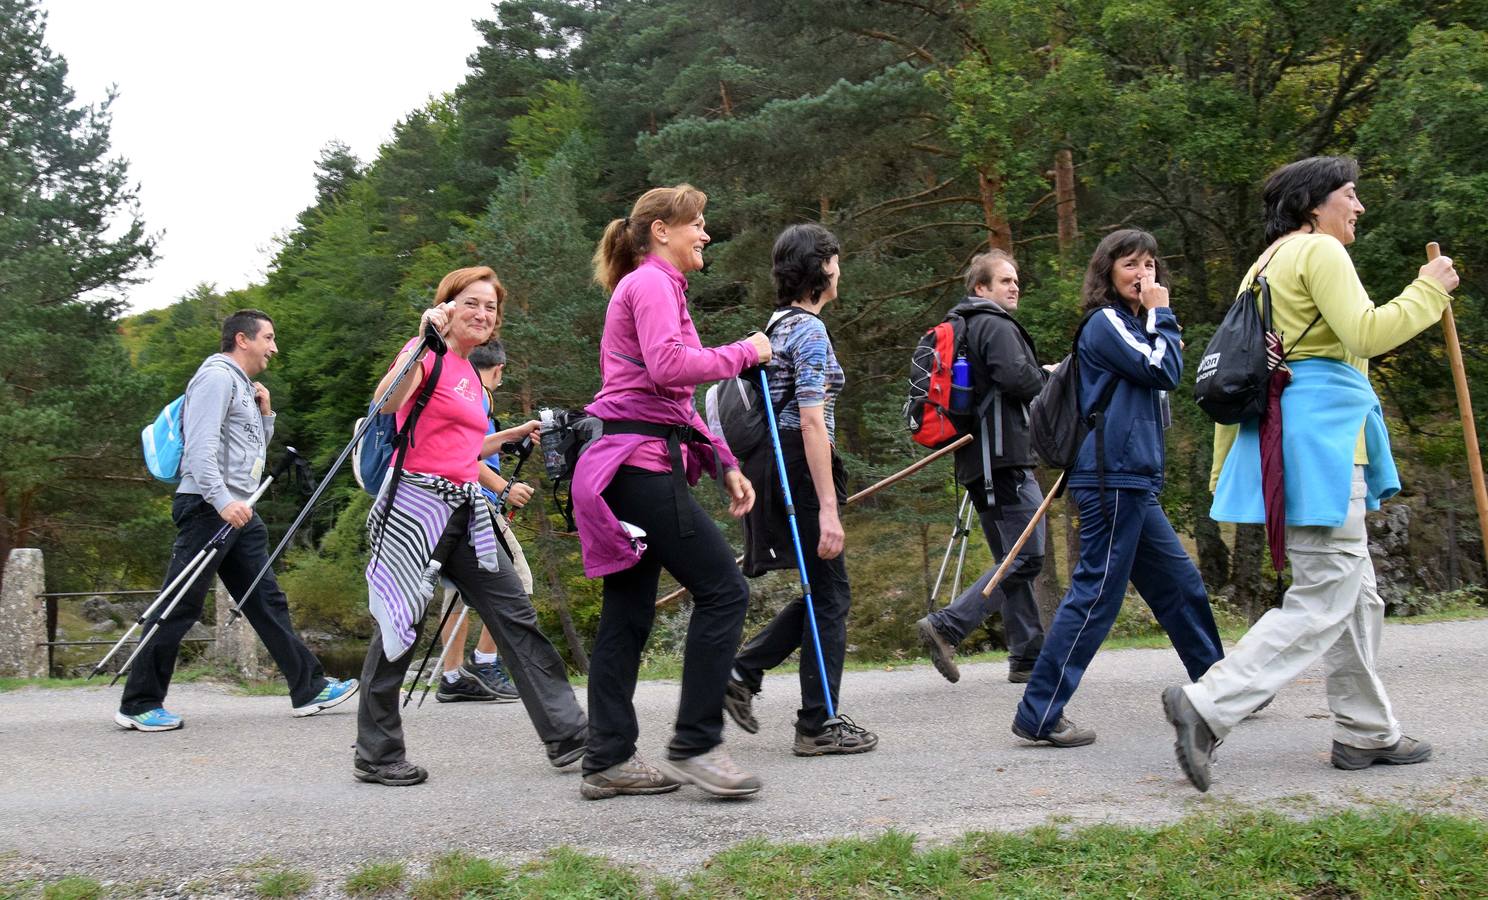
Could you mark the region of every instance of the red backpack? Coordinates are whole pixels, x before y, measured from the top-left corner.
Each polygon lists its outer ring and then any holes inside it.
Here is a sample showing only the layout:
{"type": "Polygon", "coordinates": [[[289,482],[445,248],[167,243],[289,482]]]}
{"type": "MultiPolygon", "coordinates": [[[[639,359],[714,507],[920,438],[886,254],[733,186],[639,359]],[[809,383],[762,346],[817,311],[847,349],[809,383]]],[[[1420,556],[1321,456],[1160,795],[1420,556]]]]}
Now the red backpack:
{"type": "Polygon", "coordinates": [[[969,417],[951,412],[953,364],[959,355],[964,355],[965,321],[960,315],[951,314],[941,323],[927,330],[914,349],[911,360],[908,397],[904,410],[905,421],[914,441],[931,449],[943,447],[964,432],[963,428],[969,417]]]}

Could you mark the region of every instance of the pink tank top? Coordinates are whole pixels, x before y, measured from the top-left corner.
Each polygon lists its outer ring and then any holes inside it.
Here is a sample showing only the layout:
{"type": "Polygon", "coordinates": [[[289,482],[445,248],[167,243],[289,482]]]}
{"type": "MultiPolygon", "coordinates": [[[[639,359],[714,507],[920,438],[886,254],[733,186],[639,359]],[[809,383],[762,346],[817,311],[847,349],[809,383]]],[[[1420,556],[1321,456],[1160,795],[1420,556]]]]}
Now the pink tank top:
{"type": "MultiPolygon", "coordinates": [[[[469,361],[450,352],[445,355],[437,386],[416,424],[413,440],[404,460],[405,471],[437,475],[459,484],[478,482],[481,447],[486,433],[487,418],[483,401],[483,388],[477,373],[469,361]]],[[[425,381],[418,387],[421,393],[433,368],[435,356],[428,352],[421,361],[425,381]]],[[[412,399],[397,413],[398,426],[402,427],[414,403],[412,399]]],[[[405,349],[418,343],[416,338],[405,345],[405,349]]]]}

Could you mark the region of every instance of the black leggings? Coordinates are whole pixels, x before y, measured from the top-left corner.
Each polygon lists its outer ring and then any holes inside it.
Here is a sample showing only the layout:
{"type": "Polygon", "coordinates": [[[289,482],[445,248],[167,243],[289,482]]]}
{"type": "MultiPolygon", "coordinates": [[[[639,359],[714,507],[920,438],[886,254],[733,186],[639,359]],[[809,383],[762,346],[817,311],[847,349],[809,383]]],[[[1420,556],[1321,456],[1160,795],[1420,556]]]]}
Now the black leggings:
{"type": "Polygon", "coordinates": [[[690,512],[694,535],[680,537],[671,475],[622,466],[602,496],[617,518],[645,529],[647,550],[632,568],[603,577],[603,611],[591,655],[588,694],[589,730],[584,770],[593,773],[625,761],[635,752],[639,730],[632,701],[642,652],[652,629],[659,576],[663,567],[693,596],[694,608],[688,627],[684,656],[681,692],[674,735],[668,747],[670,758],[681,759],[704,753],[722,742],[724,693],[747,610],[749,588],[720,529],[689,494],[676,498],[690,512]]]}

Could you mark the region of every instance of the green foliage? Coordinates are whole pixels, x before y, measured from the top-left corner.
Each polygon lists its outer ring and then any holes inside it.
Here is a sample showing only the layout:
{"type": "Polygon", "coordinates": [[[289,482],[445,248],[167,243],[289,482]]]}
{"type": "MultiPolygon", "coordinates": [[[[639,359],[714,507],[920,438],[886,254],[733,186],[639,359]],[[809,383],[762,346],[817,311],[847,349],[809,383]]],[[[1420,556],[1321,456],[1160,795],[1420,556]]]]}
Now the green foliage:
{"type": "Polygon", "coordinates": [[[56,882],[46,885],[42,893],[43,900],[98,900],[104,896],[103,886],[94,879],[81,876],[69,876],[56,882]]]}
{"type": "Polygon", "coordinates": [[[491,861],[456,851],[441,856],[434,860],[428,875],[415,881],[410,887],[410,896],[415,900],[456,900],[460,898],[487,898],[503,896],[503,891],[509,872],[507,868],[491,861]]]}
{"type": "Polygon", "coordinates": [[[345,880],[343,887],[347,894],[356,897],[371,896],[393,892],[401,888],[407,875],[407,868],[404,863],[395,861],[371,862],[364,865],[345,880]]]}
{"type": "Polygon", "coordinates": [[[310,873],[303,870],[285,868],[260,875],[255,887],[257,896],[264,898],[278,898],[297,897],[309,891],[314,884],[316,878],[310,873]]]}

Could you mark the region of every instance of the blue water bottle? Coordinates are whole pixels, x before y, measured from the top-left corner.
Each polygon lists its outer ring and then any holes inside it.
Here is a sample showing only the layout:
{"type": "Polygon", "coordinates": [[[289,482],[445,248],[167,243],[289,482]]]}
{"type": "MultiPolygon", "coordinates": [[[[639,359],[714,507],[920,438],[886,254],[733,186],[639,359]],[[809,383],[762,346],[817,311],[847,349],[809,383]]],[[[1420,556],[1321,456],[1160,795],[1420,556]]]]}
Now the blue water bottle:
{"type": "Polygon", "coordinates": [[[971,367],[965,355],[956,357],[952,367],[950,409],[952,413],[965,414],[972,411],[972,386],[971,367]]]}

